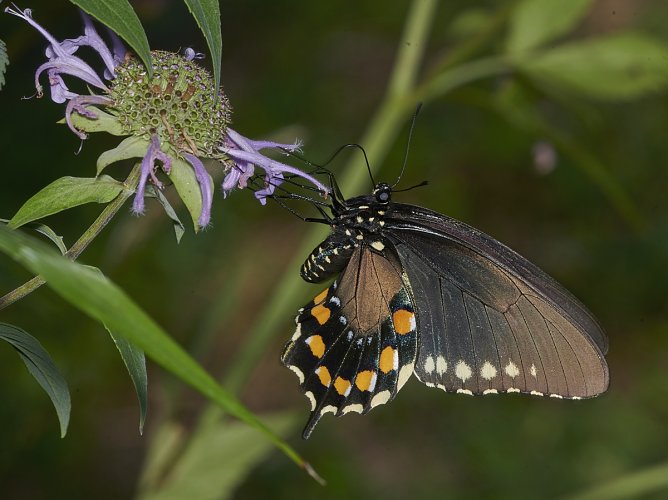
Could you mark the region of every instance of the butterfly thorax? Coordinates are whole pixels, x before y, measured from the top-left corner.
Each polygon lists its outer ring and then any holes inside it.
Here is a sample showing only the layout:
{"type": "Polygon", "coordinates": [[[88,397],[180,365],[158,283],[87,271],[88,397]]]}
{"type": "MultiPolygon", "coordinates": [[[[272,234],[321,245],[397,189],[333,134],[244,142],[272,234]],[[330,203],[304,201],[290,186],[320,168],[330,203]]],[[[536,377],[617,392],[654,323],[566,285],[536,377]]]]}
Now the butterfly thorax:
{"type": "Polygon", "coordinates": [[[352,198],[337,209],[332,207],[333,219],[331,225],[332,231],[329,237],[314,249],[304,263],[301,269],[301,275],[304,280],[314,283],[321,282],[339,273],[347,264],[354,250],[361,246],[366,245],[374,252],[383,254],[386,245],[382,234],[386,215],[390,208],[389,201],[379,201],[375,189],[374,194],[352,198]]]}

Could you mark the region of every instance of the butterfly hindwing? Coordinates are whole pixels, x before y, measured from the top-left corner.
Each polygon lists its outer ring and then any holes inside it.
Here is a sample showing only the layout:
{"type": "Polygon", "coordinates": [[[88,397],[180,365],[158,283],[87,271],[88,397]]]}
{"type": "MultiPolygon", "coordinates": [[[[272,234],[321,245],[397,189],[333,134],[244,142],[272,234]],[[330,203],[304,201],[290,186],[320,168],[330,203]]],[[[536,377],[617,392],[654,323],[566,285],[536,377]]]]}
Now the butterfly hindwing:
{"type": "Polygon", "coordinates": [[[413,372],[418,342],[413,302],[398,257],[388,250],[385,255],[362,245],[354,250],[348,263],[336,282],[303,308],[297,317],[297,329],[284,351],[281,361],[299,376],[301,388],[311,403],[311,416],[304,431],[304,436],[308,437],[320,418],[328,412],[339,416],[351,412],[364,413],[391,400],[413,372]]]}

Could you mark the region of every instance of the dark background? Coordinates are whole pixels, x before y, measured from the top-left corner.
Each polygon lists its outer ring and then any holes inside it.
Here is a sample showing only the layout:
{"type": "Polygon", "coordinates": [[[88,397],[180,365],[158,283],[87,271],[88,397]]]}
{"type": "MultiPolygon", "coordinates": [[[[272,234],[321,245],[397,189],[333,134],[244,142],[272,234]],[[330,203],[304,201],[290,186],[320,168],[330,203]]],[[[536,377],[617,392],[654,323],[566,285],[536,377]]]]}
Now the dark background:
{"type": "MultiPolygon", "coordinates": [[[[298,432],[309,411],[293,374],[279,365],[281,345],[291,336],[295,309],[286,310],[240,396],[256,413],[292,409],[301,412],[289,440],[330,483],[324,490],[275,450],[251,471],[234,495],[239,498],[406,498],[542,498],[566,495],[668,461],[668,316],[666,311],[668,228],[666,215],[668,95],[662,92],[619,103],[588,101],[572,104],[541,102],[556,125],[600,161],[637,206],[642,220],[631,225],[571,156],[559,153],[554,171],[543,173],[534,165],[532,149],[541,134],[516,127],[506,116],[491,109],[480,96],[498,94],[513,77],[473,84],[427,104],[418,119],[402,186],[429,180],[429,185],[396,197],[463,219],[518,250],[566,285],[595,313],[610,336],[611,390],[592,401],[568,402],[525,397],[467,398],[430,390],[413,380],[392,403],[365,416],[325,417],[309,441],[303,443],[298,432]]],[[[121,360],[103,328],[43,288],[0,314],[0,320],[18,325],[37,337],[53,356],[70,384],[73,406],[69,434],[61,441],[53,406],[9,346],[0,346],[0,496],[11,498],[127,498],[133,495],[154,426],[168,415],[187,428],[194,423],[204,401],[149,363],[150,410],[145,437],[138,436],[136,397],[121,360]]],[[[256,0],[222,3],[223,41],[222,82],[234,108],[234,128],[250,137],[303,137],[305,157],[322,162],[341,144],[358,141],[383,96],[407,10],[405,2],[267,2],[256,0]]],[[[100,267],[213,373],[222,374],[233,363],[256,316],[269,299],[308,226],[275,205],[260,206],[249,192],[236,192],[224,201],[219,188],[214,199],[213,226],[195,237],[190,229],[177,246],[170,224],[155,204],[149,203],[147,216],[135,218],[125,209],[80,260],[100,267]]],[[[109,137],[93,136],[76,156],[79,140],[57,122],[65,110],[48,99],[20,99],[33,93],[33,71],[43,60],[43,39],[16,18],[1,14],[0,37],[7,43],[11,61],[0,97],[0,217],[10,218],[27,198],[61,175],[94,176],[96,156],[116,143],[109,137]]],[[[574,36],[591,36],[633,27],[668,42],[668,5],[660,1],[598,1],[574,36]]],[[[197,27],[179,1],[133,1],[154,49],[177,50],[188,45],[207,52],[197,27]]],[[[30,4],[36,18],[60,39],[79,35],[77,11],[67,3],[35,1],[30,4]]],[[[427,54],[427,64],[458,41],[450,26],[465,4],[451,1],[438,10],[427,54]]],[[[90,204],[46,220],[70,245],[101,210],[90,204]]],[[[382,166],[380,177],[393,182],[399,171],[405,148],[406,128],[382,166]]],[[[6,293],[30,277],[3,257],[0,263],[0,293],[6,293]]],[[[321,289],[304,283],[301,303],[321,289]]],[[[492,10],[495,2],[475,1],[473,7],[492,10]]],[[[116,166],[107,171],[120,179],[127,169],[116,166]]],[[[330,167],[343,169],[344,155],[330,167]]]]}

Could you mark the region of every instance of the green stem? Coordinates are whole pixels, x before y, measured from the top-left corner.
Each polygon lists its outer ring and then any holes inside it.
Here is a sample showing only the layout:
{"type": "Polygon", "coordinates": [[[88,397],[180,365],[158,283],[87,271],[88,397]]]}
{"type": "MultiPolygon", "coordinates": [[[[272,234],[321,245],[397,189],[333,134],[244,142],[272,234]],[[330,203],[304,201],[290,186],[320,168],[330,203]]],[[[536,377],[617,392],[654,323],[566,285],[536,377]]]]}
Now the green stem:
{"type": "MultiPolygon", "coordinates": [[[[134,193],[139,178],[140,166],[136,165],[132,170],[124,182],[126,188],[113,200],[109,202],[97,218],[91,225],[79,238],[65,254],[65,256],[75,261],[81,254],[101,232],[117,213],[130,196],[134,193]]],[[[38,276],[35,277],[0,298],[0,311],[28,295],[44,284],[45,280],[38,276]]]]}

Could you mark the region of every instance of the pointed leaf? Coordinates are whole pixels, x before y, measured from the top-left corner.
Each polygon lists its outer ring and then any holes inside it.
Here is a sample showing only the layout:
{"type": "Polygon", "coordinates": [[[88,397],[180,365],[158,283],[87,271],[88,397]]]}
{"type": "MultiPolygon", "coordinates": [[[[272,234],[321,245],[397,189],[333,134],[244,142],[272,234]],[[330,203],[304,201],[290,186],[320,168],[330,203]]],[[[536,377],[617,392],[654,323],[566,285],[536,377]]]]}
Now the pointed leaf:
{"type": "Polygon", "coordinates": [[[74,4],[108,27],[126,42],[140,58],[148,69],[150,76],[152,73],[152,67],[149,43],[140,21],[133,9],[128,0],[69,0],[74,4]]]}
{"type": "Polygon", "coordinates": [[[207,42],[211,55],[211,63],[213,68],[215,87],[220,88],[220,72],[222,52],[222,41],[220,11],[218,0],[183,0],[195,19],[207,42]]]}
{"type": "Polygon", "coordinates": [[[117,286],[99,273],[57,254],[43,243],[27,236],[19,231],[13,231],[0,224],[0,250],[36,274],[41,275],[52,289],[71,304],[144,350],[149,357],[232,415],[258,430],[295,462],[310,474],[314,474],[308,464],[284,441],[269,429],[234,396],[220,385],[117,286]]]}
{"type": "Polygon", "coordinates": [[[135,388],[139,403],[140,410],[139,429],[140,434],[142,434],[148,407],[148,401],[147,374],[145,356],[143,351],[130,342],[124,337],[116,334],[104,325],[119,351],[122,359],[125,364],[135,388]]]}
{"type": "MultiPolygon", "coordinates": [[[[63,240],[62,236],[57,235],[53,229],[46,225],[39,223],[34,222],[24,225],[45,236],[55,244],[61,253],[61,254],[65,254],[67,252],[67,248],[63,240]]],[[[0,218],[0,222],[5,224],[9,224],[10,220],[6,219],[0,218]]]]}
{"type": "Polygon", "coordinates": [[[87,178],[63,177],[58,179],[44,188],[28,200],[19,210],[10,221],[9,227],[15,229],[27,223],[82,204],[94,202],[101,203],[108,203],[118,196],[125,188],[122,183],[108,176],[102,176],[97,178],[87,178]]]}
{"type": "Polygon", "coordinates": [[[102,153],[98,158],[96,167],[98,176],[110,164],[123,160],[133,158],[143,158],[148,150],[149,144],[149,140],[136,136],[130,136],[122,141],[117,147],[102,153]]]}
{"type": "Polygon", "coordinates": [[[170,219],[172,220],[177,243],[179,243],[185,231],[185,227],[181,221],[166,197],[164,195],[161,190],[157,189],[153,185],[147,187],[147,194],[149,195],[153,194],[161,205],[170,219]]]}
{"type": "Polygon", "coordinates": [[[48,353],[37,339],[18,327],[4,323],[0,323],[0,339],[10,343],[17,351],[31,374],[46,392],[54,405],[60,423],[61,437],[65,436],[69,422],[71,407],[71,401],[67,383],[48,353]]]}
{"type": "MultiPolygon", "coordinates": [[[[257,433],[243,424],[224,418],[207,427],[193,436],[184,452],[178,456],[178,461],[167,477],[141,492],[138,498],[142,500],[179,500],[185,498],[196,498],[200,500],[214,500],[231,498],[236,488],[257,464],[271,451],[270,444],[257,433]]],[[[284,413],[264,416],[263,420],[279,435],[286,435],[299,423],[295,413],[284,413]]],[[[153,445],[160,446],[160,442],[153,445]]],[[[150,462],[147,467],[152,468],[150,462]]]]}
{"type": "MultiPolygon", "coordinates": [[[[194,170],[188,162],[180,158],[176,158],[172,163],[172,168],[169,176],[192,218],[194,226],[195,232],[199,231],[200,227],[198,221],[202,208],[202,199],[201,190],[196,178],[194,170]]],[[[213,188],[213,179],[207,174],[208,180],[213,188]]]]}
{"type": "MultiPolygon", "coordinates": [[[[97,107],[88,105],[84,107],[88,110],[96,114],[96,118],[89,118],[76,112],[71,113],[71,121],[73,126],[78,130],[85,132],[106,132],[115,136],[122,136],[127,135],[117,117],[104,111],[97,107]]],[[[60,124],[67,124],[64,118],[56,122],[60,124]]]]}
{"type": "Polygon", "coordinates": [[[571,31],[589,10],[592,0],[571,0],[565,1],[543,0],[523,0],[516,6],[510,21],[510,30],[507,42],[507,52],[514,53],[531,50],[571,31]]]}
{"type": "Polygon", "coordinates": [[[639,33],[628,32],[623,34],[581,42],[574,42],[545,52],[535,57],[530,55],[517,58],[516,62],[520,68],[538,81],[547,85],[560,86],[565,89],[599,99],[629,99],[664,88],[668,85],[668,45],[639,33]]]}

